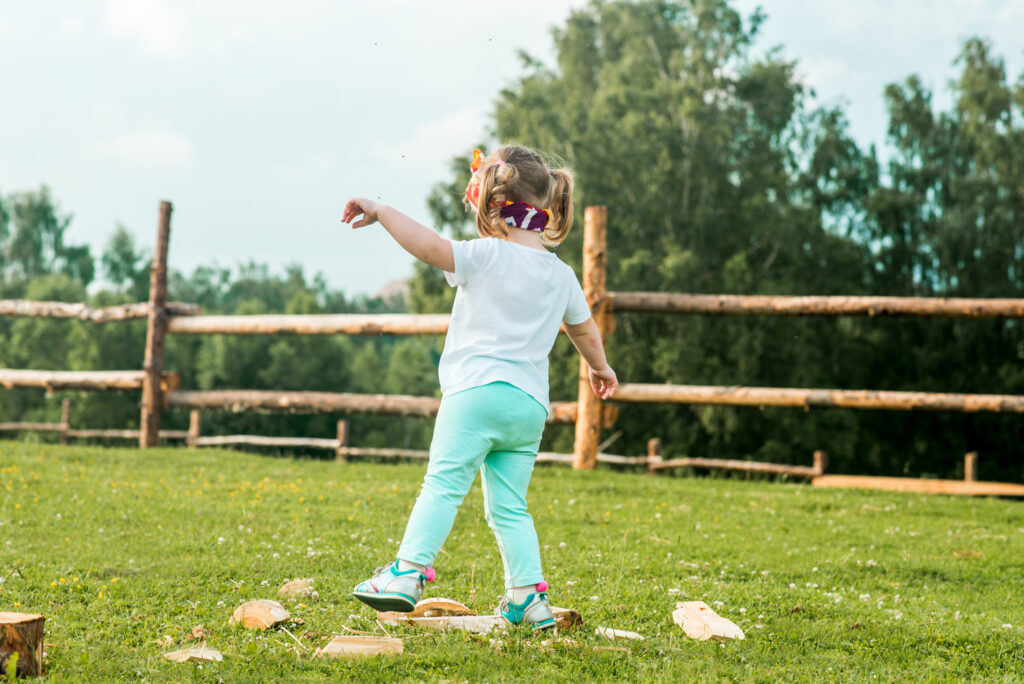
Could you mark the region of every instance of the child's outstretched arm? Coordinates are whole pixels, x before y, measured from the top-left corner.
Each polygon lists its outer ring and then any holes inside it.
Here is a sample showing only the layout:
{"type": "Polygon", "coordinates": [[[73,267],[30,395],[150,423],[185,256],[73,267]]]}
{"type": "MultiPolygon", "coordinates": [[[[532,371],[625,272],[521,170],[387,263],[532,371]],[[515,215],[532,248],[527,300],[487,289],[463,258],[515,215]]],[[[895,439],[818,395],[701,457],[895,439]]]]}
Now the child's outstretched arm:
{"type": "Polygon", "coordinates": [[[613,369],[608,365],[599,330],[592,316],[582,323],[574,325],[565,324],[564,327],[568,336],[589,366],[589,379],[594,392],[604,399],[609,399],[614,393],[618,385],[617,377],[613,369]]]}
{"type": "Polygon", "coordinates": [[[351,223],[359,214],[364,217],[352,223],[352,228],[359,228],[379,221],[398,243],[407,251],[421,261],[444,271],[453,272],[455,268],[451,242],[428,227],[416,221],[393,208],[365,198],[353,198],[347,202],[343,212],[342,222],[351,223]]]}

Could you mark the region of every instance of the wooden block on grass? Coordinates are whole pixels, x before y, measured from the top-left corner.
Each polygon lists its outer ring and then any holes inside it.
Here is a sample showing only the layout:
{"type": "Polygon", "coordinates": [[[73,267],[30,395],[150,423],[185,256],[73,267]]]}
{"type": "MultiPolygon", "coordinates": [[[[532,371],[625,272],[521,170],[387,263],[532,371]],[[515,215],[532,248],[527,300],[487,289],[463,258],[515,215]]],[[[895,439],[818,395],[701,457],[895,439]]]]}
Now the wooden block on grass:
{"type": "Polygon", "coordinates": [[[312,594],[314,581],[311,579],[298,579],[286,583],[277,592],[280,597],[304,597],[312,594]]]}
{"type": "Polygon", "coordinates": [[[403,640],[395,638],[372,636],[353,636],[344,635],[335,637],[327,645],[317,650],[316,657],[359,657],[379,655],[401,655],[404,651],[403,640]]]}
{"type": "Polygon", "coordinates": [[[444,598],[429,598],[419,601],[411,612],[403,613],[392,611],[378,611],[377,616],[379,620],[391,620],[401,618],[440,617],[462,615],[476,615],[473,611],[460,602],[444,598]]]}
{"type": "Polygon", "coordinates": [[[0,612],[0,677],[5,673],[11,657],[17,653],[17,675],[22,676],[35,676],[43,674],[43,654],[44,632],[43,628],[45,619],[43,615],[13,612],[0,612]]]}
{"type": "Polygon", "coordinates": [[[678,602],[676,610],[672,614],[673,618],[677,625],[681,626],[687,636],[701,641],[710,639],[721,640],[744,639],[745,635],[739,627],[730,621],[719,616],[702,601],[692,601],[690,602],[678,602]]]}
{"type": "Polygon", "coordinates": [[[595,631],[596,635],[611,639],[644,640],[644,637],[638,633],[630,631],[602,627],[598,627],[595,631]]]}
{"type": "Polygon", "coordinates": [[[236,609],[229,620],[229,625],[235,625],[240,624],[247,628],[268,629],[290,618],[290,613],[279,603],[272,600],[262,599],[244,603],[236,609]]]}
{"type": "MultiPolygon", "coordinates": [[[[503,617],[496,615],[453,614],[434,617],[412,617],[413,613],[385,612],[378,612],[378,618],[382,623],[395,626],[402,625],[435,629],[457,629],[480,634],[487,633],[496,628],[501,629],[509,625],[503,617]]],[[[582,618],[578,612],[574,610],[560,608],[552,608],[556,624],[556,628],[566,630],[574,628],[583,624],[582,618]]],[[[463,605],[453,601],[452,604],[463,605]]]]}
{"type": "Polygon", "coordinates": [[[164,654],[164,658],[175,662],[186,662],[190,661],[201,662],[219,662],[223,660],[222,654],[216,650],[202,646],[166,653],[164,654]]]}

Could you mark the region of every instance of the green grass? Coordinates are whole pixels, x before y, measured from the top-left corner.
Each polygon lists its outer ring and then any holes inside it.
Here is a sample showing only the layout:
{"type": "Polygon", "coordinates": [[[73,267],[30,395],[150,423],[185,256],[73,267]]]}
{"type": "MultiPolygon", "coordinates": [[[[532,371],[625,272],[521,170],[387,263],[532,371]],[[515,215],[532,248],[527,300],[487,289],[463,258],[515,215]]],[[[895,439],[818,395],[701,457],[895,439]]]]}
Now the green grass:
{"type": "MultiPolygon", "coordinates": [[[[264,457],[224,451],[106,449],[0,442],[0,607],[46,615],[49,681],[117,680],[308,681],[351,679],[364,681],[741,680],[1024,680],[1024,502],[815,489],[803,485],[716,479],[690,479],[539,467],[530,493],[553,603],[581,611],[586,625],[545,650],[539,637],[516,630],[490,639],[389,627],[393,635],[406,637],[404,656],[353,661],[314,659],[309,654],[329,635],[376,628],[370,610],[348,598],[349,589],[394,553],[422,474],[422,466],[332,463],[264,457]],[[281,630],[259,633],[228,627],[227,619],[238,604],[252,598],[272,598],[285,579],[314,577],[319,599],[288,602],[290,611],[305,622],[290,628],[308,652],[281,630]],[[670,619],[675,600],[703,600],[746,631],[747,640],[722,644],[689,640],[670,619]],[[161,653],[191,644],[186,635],[199,624],[209,632],[208,645],[224,652],[224,662],[199,666],[166,662],[161,653]],[[593,633],[598,626],[638,631],[646,641],[614,644],[629,651],[601,651],[609,643],[593,633]],[[174,646],[157,644],[167,634],[174,646]]],[[[479,486],[470,493],[437,565],[438,580],[427,593],[476,603],[481,612],[492,610],[502,590],[500,560],[482,516],[479,486]]]]}

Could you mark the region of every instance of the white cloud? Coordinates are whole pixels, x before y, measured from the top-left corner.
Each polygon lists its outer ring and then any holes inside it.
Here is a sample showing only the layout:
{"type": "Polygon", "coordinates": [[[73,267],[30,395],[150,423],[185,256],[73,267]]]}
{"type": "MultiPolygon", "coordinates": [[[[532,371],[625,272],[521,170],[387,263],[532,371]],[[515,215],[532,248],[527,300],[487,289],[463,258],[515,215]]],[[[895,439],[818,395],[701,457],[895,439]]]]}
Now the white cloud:
{"type": "Polygon", "coordinates": [[[192,146],[187,139],[180,135],[161,131],[139,131],[122,135],[102,146],[106,153],[132,165],[145,167],[180,166],[188,164],[194,156],[192,146]]]}
{"type": "Polygon", "coordinates": [[[329,175],[337,169],[337,161],[333,153],[322,151],[309,151],[297,157],[281,161],[275,161],[267,163],[267,168],[271,181],[276,187],[293,189],[302,188],[319,187],[329,175]]]}
{"type": "Polygon", "coordinates": [[[846,61],[838,57],[822,57],[818,58],[804,58],[799,61],[797,67],[797,76],[805,84],[814,89],[819,98],[827,100],[846,95],[853,89],[865,84],[868,80],[861,72],[846,61]]]}
{"type": "Polygon", "coordinates": [[[479,106],[471,106],[457,111],[436,121],[429,121],[419,126],[414,132],[411,140],[408,144],[408,151],[418,157],[425,158],[446,160],[463,149],[478,142],[484,131],[485,119],[485,112],[479,106]]]}
{"type": "Polygon", "coordinates": [[[65,19],[60,22],[57,27],[56,32],[57,37],[61,39],[70,39],[79,37],[84,34],[85,26],[84,21],[79,17],[65,19]]]}
{"type": "Polygon", "coordinates": [[[107,0],[103,27],[110,33],[135,41],[142,50],[150,54],[161,57],[178,57],[186,51],[192,42],[192,36],[184,17],[181,13],[162,0],[107,0]]]}

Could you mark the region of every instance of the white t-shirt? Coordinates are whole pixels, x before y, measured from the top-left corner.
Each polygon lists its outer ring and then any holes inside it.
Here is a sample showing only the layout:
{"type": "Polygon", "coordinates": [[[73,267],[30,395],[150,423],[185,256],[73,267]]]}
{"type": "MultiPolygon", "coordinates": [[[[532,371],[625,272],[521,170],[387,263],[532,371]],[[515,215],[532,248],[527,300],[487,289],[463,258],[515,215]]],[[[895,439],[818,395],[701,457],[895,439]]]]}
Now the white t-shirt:
{"type": "Polygon", "coordinates": [[[440,384],[443,396],[498,381],[507,382],[527,393],[548,409],[548,357],[563,321],[571,325],[585,322],[591,314],[581,287],[572,269],[553,253],[494,238],[484,238],[452,242],[454,273],[444,273],[449,284],[458,287],[439,368],[440,384]]]}

